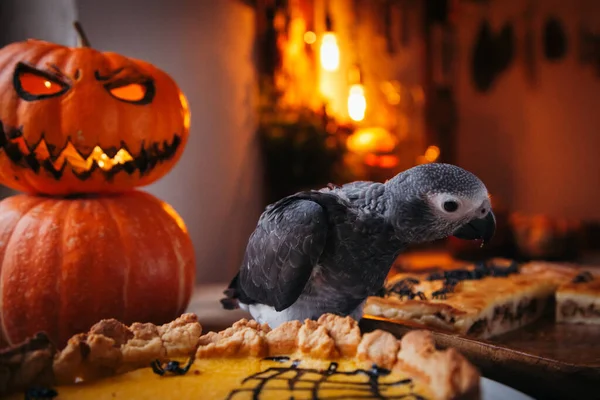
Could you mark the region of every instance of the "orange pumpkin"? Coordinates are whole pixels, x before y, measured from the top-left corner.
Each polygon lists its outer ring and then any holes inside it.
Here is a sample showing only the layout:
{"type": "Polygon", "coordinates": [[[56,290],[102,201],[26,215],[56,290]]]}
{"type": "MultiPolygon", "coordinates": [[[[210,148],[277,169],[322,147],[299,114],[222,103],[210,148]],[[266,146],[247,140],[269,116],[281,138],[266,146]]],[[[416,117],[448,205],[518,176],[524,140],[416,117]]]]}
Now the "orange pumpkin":
{"type": "Polygon", "coordinates": [[[4,345],[17,343],[40,331],[46,331],[57,345],[63,346],[72,334],[86,331],[101,318],[115,318],[130,323],[137,321],[159,323],[165,323],[180,315],[187,307],[195,280],[195,264],[192,244],[182,220],[169,205],[144,192],[131,191],[127,193],[75,199],[65,199],[26,195],[11,196],[0,203],[0,342],[4,345]]]}
{"type": "Polygon", "coordinates": [[[0,51],[0,183],[20,191],[56,195],[117,192],[149,184],[164,176],[177,162],[187,142],[190,116],[186,98],[169,75],[148,63],[109,52],[100,52],[88,47],[71,48],[38,40],[28,40],[4,46],[0,51]]]}

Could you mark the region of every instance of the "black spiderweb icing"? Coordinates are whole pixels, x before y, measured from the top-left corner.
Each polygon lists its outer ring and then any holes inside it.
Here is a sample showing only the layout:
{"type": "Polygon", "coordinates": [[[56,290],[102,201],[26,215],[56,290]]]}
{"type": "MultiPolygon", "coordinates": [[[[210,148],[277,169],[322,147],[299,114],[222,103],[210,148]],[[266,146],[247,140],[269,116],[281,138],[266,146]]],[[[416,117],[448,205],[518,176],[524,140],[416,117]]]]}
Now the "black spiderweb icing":
{"type": "Polygon", "coordinates": [[[405,379],[394,381],[380,382],[380,378],[389,375],[390,371],[374,365],[371,369],[357,369],[350,371],[339,371],[337,362],[330,362],[328,369],[300,368],[300,360],[290,361],[289,357],[276,357],[266,359],[282,363],[291,363],[287,366],[277,367],[271,367],[245,378],[242,382],[242,387],[232,390],[226,400],[249,399],[258,400],[263,395],[274,393],[281,393],[281,398],[298,400],[303,399],[311,400],[324,399],[332,400],[385,399],[425,400],[425,398],[413,392],[414,386],[411,379],[405,379]],[[403,394],[386,394],[390,389],[406,385],[407,392],[403,394]],[[358,381],[343,378],[353,376],[362,376],[365,380],[358,381]],[[335,395],[334,391],[344,390],[344,396],[335,395]]]}

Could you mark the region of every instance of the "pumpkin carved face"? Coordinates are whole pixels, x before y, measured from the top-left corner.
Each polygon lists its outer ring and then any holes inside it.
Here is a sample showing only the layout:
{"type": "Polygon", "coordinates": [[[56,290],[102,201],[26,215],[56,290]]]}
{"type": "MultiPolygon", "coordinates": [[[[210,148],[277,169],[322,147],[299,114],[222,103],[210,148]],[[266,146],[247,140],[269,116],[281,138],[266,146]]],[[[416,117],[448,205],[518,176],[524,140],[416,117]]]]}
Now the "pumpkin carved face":
{"type": "Polygon", "coordinates": [[[20,191],[58,195],[81,193],[117,192],[149,184],[166,174],[178,160],[187,142],[190,116],[186,100],[176,84],[166,73],[146,62],[132,59],[110,52],[100,52],[88,47],[72,48],[37,40],[30,40],[8,45],[0,50],[0,183],[20,191]]]}

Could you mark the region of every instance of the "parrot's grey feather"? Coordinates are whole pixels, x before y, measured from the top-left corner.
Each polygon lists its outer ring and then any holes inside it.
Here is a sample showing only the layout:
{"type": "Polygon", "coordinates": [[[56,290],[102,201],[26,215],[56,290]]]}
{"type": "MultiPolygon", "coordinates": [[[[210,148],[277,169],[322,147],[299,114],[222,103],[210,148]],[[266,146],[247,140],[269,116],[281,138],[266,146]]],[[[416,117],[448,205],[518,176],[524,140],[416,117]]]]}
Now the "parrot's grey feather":
{"type": "Polygon", "coordinates": [[[356,187],[352,185],[330,190],[303,192],[288,197],[268,207],[259,220],[255,233],[251,236],[238,278],[233,280],[228,293],[228,299],[221,300],[227,308],[233,299],[238,300],[238,305],[250,311],[258,320],[267,321],[273,326],[286,320],[294,319],[317,318],[332,308],[346,315],[350,314],[358,316],[362,313],[361,305],[366,297],[375,293],[382,286],[387,274],[386,269],[370,270],[364,266],[370,263],[390,266],[398,253],[404,246],[394,233],[393,228],[374,213],[384,198],[382,184],[370,182],[362,184],[362,191],[355,191],[356,187]],[[338,265],[344,265],[344,269],[334,268],[338,265]],[[380,198],[377,202],[375,193],[379,193],[380,198]],[[280,258],[279,254],[290,254],[280,258]]]}
{"type": "Polygon", "coordinates": [[[362,306],[368,296],[375,295],[380,290],[397,255],[410,244],[431,241],[450,236],[459,228],[486,216],[491,210],[487,189],[476,176],[456,166],[445,164],[424,164],[405,171],[384,183],[360,181],[339,186],[330,184],[324,189],[297,193],[267,207],[249,241],[241,270],[231,283],[222,302],[226,308],[240,307],[249,311],[255,319],[274,328],[283,322],[293,320],[316,319],[325,313],[354,316],[358,320],[362,315],[362,306]],[[448,215],[441,206],[449,197],[461,202],[465,211],[448,215]]]}
{"type": "Polygon", "coordinates": [[[377,205],[384,205],[379,200],[384,193],[386,187],[381,183],[366,181],[356,181],[331,189],[323,189],[320,191],[331,192],[343,198],[355,207],[364,207],[373,211],[378,211],[376,208],[377,205]]]}
{"type": "Polygon", "coordinates": [[[240,295],[240,300],[246,304],[259,303],[272,306],[277,312],[287,308],[296,301],[302,292],[325,246],[328,230],[328,214],[318,202],[339,203],[339,199],[331,195],[309,192],[288,197],[270,206],[260,219],[257,228],[250,238],[239,277],[239,282],[244,291],[240,295]]]}

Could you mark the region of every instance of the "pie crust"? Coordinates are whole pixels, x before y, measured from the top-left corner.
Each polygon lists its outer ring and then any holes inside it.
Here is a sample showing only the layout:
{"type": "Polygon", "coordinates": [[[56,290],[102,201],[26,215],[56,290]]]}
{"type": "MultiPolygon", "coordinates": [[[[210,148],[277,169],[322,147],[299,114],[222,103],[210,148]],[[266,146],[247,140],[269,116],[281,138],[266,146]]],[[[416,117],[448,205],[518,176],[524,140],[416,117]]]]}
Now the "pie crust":
{"type": "Polygon", "coordinates": [[[139,368],[147,367],[152,361],[182,357],[187,357],[197,348],[202,329],[195,314],[184,314],[175,320],[162,326],[157,326],[150,323],[135,323],[128,327],[115,319],[102,320],[93,326],[88,333],[75,335],[68,342],[65,348],[58,353],[53,363],[53,368],[57,384],[67,384],[82,380],[88,381],[119,374],[139,368]]]}
{"type": "MultiPolygon", "coordinates": [[[[364,310],[365,314],[410,323],[414,325],[438,329],[479,338],[489,338],[518,328],[534,321],[541,316],[548,302],[552,297],[559,283],[550,280],[539,278],[533,274],[513,273],[507,276],[486,276],[482,278],[457,280],[454,287],[442,295],[435,295],[443,290],[446,284],[444,279],[432,279],[431,275],[422,273],[410,274],[405,273],[396,275],[388,283],[388,287],[408,281],[412,293],[422,293],[421,297],[416,296],[411,299],[393,292],[388,293],[383,297],[369,297],[364,310]]],[[[506,264],[505,260],[494,260],[494,265],[506,264]]],[[[475,266],[471,265],[461,271],[473,271],[475,266]]]]}
{"type": "Polygon", "coordinates": [[[560,286],[556,294],[556,322],[563,323],[600,324],[600,274],[586,271],[560,286]]]}
{"type": "Polygon", "coordinates": [[[0,350],[0,396],[11,391],[23,391],[33,383],[43,386],[47,386],[54,383],[53,364],[53,360],[56,353],[56,349],[45,334],[40,333],[23,343],[0,350]]]}
{"type": "MultiPolygon", "coordinates": [[[[185,314],[173,322],[160,326],[136,323],[128,327],[114,320],[102,320],[87,333],[76,335],[70,339],[66,348],[55,354],[52,349],[34,345],[35,338],[26,344],[4,352],[16,352],[23,355],[18,359],[13,359],[14,368],[3,379],[2,393],[19,390],[32,385],[55,385],[62,398],[88,398],[85,391],[98,393],[105,381],[112,391],[129,380],[140,388],[155,385],[158,394],[162,383],[172,385],[179,377],[162,378],[151,372],[149,364],[158,359],[164,362],[174,359],[186,359],[191,355],[195,356],[194,371],[181,378],[188,382],[210,376],[211,368],[247,368],[256,368],[264,362],[275,363],[279,360],[291,360],[313,366],[329,362],[330,370],[318,372],[326,379],[337,372],[330,367],[335,364],[344,376],[357,375],[346,371],[351,367],[375,380],[369,371],[385,371],[390,376],[402,376],[414,383],[424,398],[445,399],[478,399],[480,375],[476,368],[454,349],[436,350],[431,333],[426,331],[411,331],[398,341],[391,333],[379,330],[362,334],[355,319],[328,314],[323,315],[317,321],[287,322],[272,330],[266,325],[243,319],[221,332],[210,332],[201,336],[201,327],[194,314],[185,314]],[[41,375],[27,371],[45,371],[41,375]]],[[[214,376],[211,386],[218,386],[218,377],[214,376]]],[[[0,361],[7,365],[4,356],[0,361]]],[[[341,384],[336,379],[331,384],[341,384]]]]}
{"type": "Polygon", "coordinates": [[[398,340],[390,333],[378,330],[362,335],[357,322],[349,317],[342,317],[331,314],[325,314],[316,321],[306,320],[303,324],[298,321],[287,322],[272,330],[265,324],[260,325],[254,321],[240,320],[230,328],[219,333],[209,333],[201,337],[196,357],[201,358],[240,356],[270,357],[288,355],[301,355],[313,358],[332,360],[356,357],[364,367],[368,367],[374,365],[392,370],[396,369],[408,371],[427,383],[436,399],[478,398],[479,392],[479,372],[462,355],[452,348],[444,351],[436,351],[432,334],[427,331],[411,331],[398,340]]]}
{"type": "Polygon", "coordinates": [[[553,282],[557,288],[556,297],[555,318],[558,323],[593,324],[600,324],[600,267],[596,266],[564,263],[532,262],[521,267],[521,273],[534,276],[538,279],[544,279],[553,282]]]}

